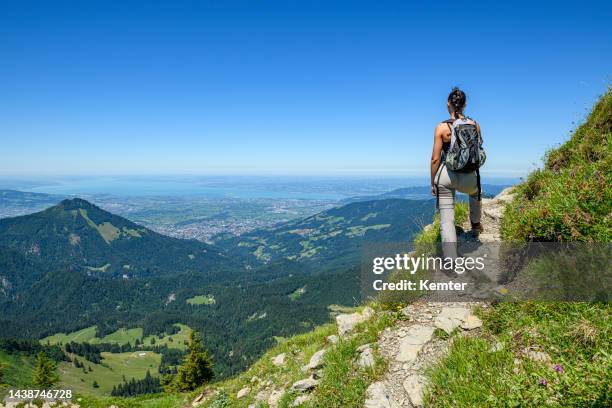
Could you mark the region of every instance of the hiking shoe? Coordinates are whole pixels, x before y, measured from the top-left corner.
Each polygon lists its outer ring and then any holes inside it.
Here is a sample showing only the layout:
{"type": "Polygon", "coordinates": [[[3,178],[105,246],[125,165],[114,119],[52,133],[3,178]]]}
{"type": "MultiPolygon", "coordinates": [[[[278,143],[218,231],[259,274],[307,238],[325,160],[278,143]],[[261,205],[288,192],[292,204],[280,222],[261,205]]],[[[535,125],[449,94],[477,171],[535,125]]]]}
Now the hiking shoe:
{"type": "Polygon", "coordinates": [[[471,226],[472,232],[476,234],[479,234],[483,232],[484,230],[484,229],[481,223],[472,223],[471,226]]]}

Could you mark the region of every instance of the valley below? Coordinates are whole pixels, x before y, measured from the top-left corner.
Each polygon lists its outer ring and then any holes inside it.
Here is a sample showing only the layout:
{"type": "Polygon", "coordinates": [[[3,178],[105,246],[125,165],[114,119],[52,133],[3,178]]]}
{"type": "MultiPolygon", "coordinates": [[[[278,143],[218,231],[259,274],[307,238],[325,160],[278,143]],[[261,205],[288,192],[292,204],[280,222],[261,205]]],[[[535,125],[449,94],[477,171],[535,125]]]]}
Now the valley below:
{"type": "MultiPolygon", "coordinates": [[[[56,353],[60,383],[85,396],[115,395],[117,386],[134,381],[150,384],[147,392],[158,390],[162,376],[174,373],[184,357],[190,331],[198,331],[213,360],[216,379],[222,379],[241,372],[282,339],[305,332],[360,304],[360,260],[363,244],[386,242],[409,244],[418,231],[433,220],[433,200],[422,195],[418,187],[387,192],[358,188],[354,199],[332,197],[302,198],[90,195],[83,199],[66,195],[0,190],[0,281],[1,337],[24,343],[5,340],[1,356],[5,378],[12,378],[11,385],[26,386],[32,377],[35,356],[41,349],[56,353]],[[11,355],[19,348],[20,362],[11,355]],[[377,194],[357,195],[367,190],[377,194]]],[[[491,186],[486,189],[495,195],[504,186],[491,186]]]]}

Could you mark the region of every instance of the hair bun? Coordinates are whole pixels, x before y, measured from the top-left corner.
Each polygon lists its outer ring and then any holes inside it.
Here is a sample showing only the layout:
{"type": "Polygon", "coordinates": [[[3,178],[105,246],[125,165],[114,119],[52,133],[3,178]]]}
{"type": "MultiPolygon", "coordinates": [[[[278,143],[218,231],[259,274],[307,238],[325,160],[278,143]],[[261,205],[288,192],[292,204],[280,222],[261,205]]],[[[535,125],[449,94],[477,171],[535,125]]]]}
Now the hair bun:
{"type": "Polygon", "coordinates": [[[454,111],[461,112],[465,106],[466,102],[466,96],[464,92],[457,87],[454,87],[451,91],[448,97],[448,101],[452,106],[454,111]]]}

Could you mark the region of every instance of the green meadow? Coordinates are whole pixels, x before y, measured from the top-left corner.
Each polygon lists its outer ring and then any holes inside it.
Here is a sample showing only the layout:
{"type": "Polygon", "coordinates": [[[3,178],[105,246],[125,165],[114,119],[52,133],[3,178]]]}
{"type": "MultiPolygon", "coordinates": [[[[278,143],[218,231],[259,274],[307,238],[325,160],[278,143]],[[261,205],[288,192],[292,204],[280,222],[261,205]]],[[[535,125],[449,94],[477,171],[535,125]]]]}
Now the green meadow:
{"type": "Polygon", "coordinates": [[[207,294],[209,295],[198,295],[193,297],[186,300],[186,304],[187,303],[191,305],[211,305],[216,303],[216,301],[213,295],[211,294],[207,294]]]}
{"type": "MultiPolygon", "coordinates": [[[[115,385],[122,383],[124,378],[128,381],[132,378],[140,379],[145,377],[148,369],[154,376],[159,375],[157,371],[161,361],[161,354],[145,350],[151,345],[158,346],[165,345],[170,348],[185,349],[192,329],[182,324],[175,324],[179,331],[171,335],[151,335],[143,337],[143,328],[122,328],[101,338],[96,336],[96,326],[92,326],[69,333],[58,333],[40,340],[44,344],[65,344],[72,341],[82,343],[98,344],[102,343],[135,344],[136,340],[141,340],[143,351],[119,353],[103,352],[101,364],[93,363],[80,356],[71,355],[72,359],[77,359],[83,364],[85,368],[76,368],[73,363],[63,362],[59,364],[58,371],[62,385],[72,389],[79,394],[97,397],[109,395],[115,385]],[[93,387],[96,382],[99,387],[93,387]]],[[[10,367],[23,367],[21,374],[9,372],[10,384],[30,384],[32,377],[32,358],[22,362],[9,361],[4,364],[10,367]]],[[[14,359],[18,357],[0,355],[0,363],[4,359],[14,359]]]]}
{"type": "Polygon", "coordinates": [[[42,339],[40,343],[47,344],[65,344],[71,342],[98,344],[103,343],[132,344],[133,346],[138,338],[145,347],[153,344],[157,346],[166,345],[170,348],[174,348],[185,349],[185,343],[189,338],[191,330],[188,326],[178,323],[174,325],[180,329],[177,333],[170,335],[165,334],[161,336],[155,335],[151,335],[143,337],[143,328],[134,328],[130,329],[122,328],[101,338],[96,337],[96,326],[92,326],[70,333],[58,333],[42,339]]]}
{"type": "Polygon", "coordinates": [[[124,377],[128,380],[132,378],[140,379],[145,377],[147,370],[149,370],[153,376],[157,375],[157,369],[161,361],[161,356],[156,353],[148,351],[138,351],[140,352],[112,353],[103,352],[101,364],[95,364],[90,362],[79,356],[71,355],[72,358],[77,358],[85,366],[82,368],[77,368],[71,363],[64,362],[59,365],[59,372],[61,380],[61,384],[72,389],[79,394],[88,395],[109,395],[113,387],[122,382],[124,377]],[[93,388],[94,380],[99,386],[99,388],[93,388]]]}

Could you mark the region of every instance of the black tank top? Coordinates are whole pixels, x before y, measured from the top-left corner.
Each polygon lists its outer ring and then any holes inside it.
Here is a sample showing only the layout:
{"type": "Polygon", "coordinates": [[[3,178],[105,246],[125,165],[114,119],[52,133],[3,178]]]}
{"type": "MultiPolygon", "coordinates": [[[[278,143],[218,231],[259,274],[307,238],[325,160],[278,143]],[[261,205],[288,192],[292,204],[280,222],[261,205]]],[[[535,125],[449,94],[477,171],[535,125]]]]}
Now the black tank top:
{"type": "Polygon", "coordinates": [[[445,154],[447,153],[450,146],[450,142],[443,142],[442,146],[442,150],[445,154]]]}
{"type": "MultiPolygon", "coordinates": [[[[443,142],[442,146],[442,150],[445,154],[447,153],[451,143],[450,142],[443,142]]],[[[455,120],[451,118],[444,121],[441,123],[446,123],[450,126],[454,121],[455,120]]]]}

